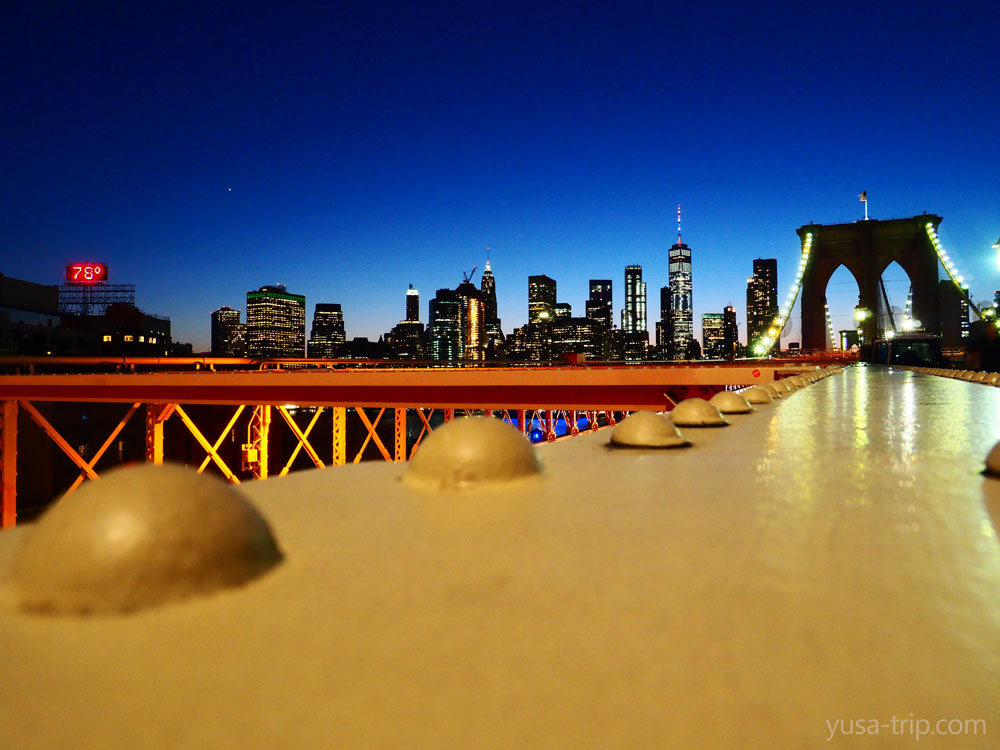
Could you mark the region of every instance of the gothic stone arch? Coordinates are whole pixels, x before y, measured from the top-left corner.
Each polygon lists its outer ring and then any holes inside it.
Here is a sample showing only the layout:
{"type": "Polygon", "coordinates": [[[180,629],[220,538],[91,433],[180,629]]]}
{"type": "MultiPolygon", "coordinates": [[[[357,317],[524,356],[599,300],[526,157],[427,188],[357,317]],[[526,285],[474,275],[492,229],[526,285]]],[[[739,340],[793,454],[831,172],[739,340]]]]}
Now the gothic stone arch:
{"type": "MultiPolygon", "coordinates": [[[[937,333],[941,330],[938,300],[938,258],[924,226],[930,222],[935,229],[943,219],[931,213],[903,219],[858,221],[854,223],[827,225],[805,225],[796,230],[802,241],[810,231],[813,236],[809,262],[802,279],[801,296],[802,348],[807,349],[822,349],[826,348],[825,295],[827,285],[834,271],[842,264],[853,274],[859,286],[862,306],[875,312],[879,293],[878,281],[887,266],[894,261],[902,267],[911,281],[913,296],[913,317],[920,320],[927,331],[937,333]]],[[[876,334],[877,322],[873,315],[864,324],[864,337],[871,342],[876,334]]]]}

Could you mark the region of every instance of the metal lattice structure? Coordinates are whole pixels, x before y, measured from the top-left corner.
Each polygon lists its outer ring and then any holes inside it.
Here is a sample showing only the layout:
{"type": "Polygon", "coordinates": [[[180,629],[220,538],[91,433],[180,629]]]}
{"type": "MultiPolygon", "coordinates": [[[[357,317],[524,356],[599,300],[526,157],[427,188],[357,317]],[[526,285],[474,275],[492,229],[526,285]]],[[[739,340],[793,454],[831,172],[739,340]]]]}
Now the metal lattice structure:
{"type": "Polygon", "coordinates": [[[61,313],[84,316],[99,315],[104,315],[111,304],[135,304],[135,284],[75,284],[69,283],[59,286],[59,309],[61,313]]]}

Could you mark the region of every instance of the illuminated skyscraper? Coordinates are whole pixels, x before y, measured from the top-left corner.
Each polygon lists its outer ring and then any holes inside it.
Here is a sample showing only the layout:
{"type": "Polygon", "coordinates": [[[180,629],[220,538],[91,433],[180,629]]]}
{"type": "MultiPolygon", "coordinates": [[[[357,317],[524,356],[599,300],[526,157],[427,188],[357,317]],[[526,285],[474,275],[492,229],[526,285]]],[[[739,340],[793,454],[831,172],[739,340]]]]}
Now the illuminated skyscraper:
{"type": "Polygon", "coordinates": [[[672,341],[670,359],[680,360],[686,357],[690,342],[693,338],[693,299],[691,249],[682,242],[681,227],[681,210],[678,204],[678,228],[677,243],[668,250],[669,272],[669,285],[671,292],[671,307],[672,341]]]}
{"type": "Polygon", "coordinates": [[[554,318],[556,301],[556,281],[545,275],[533,275],[528,277],[528,324],[533,324],[550,322],[554,318]]]}
{"type": "Polygon", "coordinates": [[[406,293],[406,316],[405,320],[410,322],[419,321],[419,294],[418,290],[414,289],[411,283],[406,293]]]}
{"type": "Polygon", "coordinates": [[[342,309],[340,304],[332,303],[316,303],[314,313],[308,346],[309,357],[329,358],[343,356],[340,352],[346,338],[342,309]]]}
{"type": "Polygon", "coordinates": [[[288,293],[284,285],[278,284],[271,286],[262,286],[259,290],[247,292],[247,356],[260,357],[305,357],[305,296],[288,293]]]}
{"type": "Polygon", "coordinates": [[[486,353],[488,359],[499,358],[503,356],[504,337],[501,328],[501,321],[498,316],[495,278],[491,269],[490,263],[488,259],[481,280],[480,290],[484,305],[486,340],[486,353]]]}
{"type": "Polygon", "coordinates": [[[211,313],[211,351],[214,356],[241,357],[246,354],[245,326],[241,321],[241,311],[224,306],[211,313]]]}
{"type": "Polygon", "coordinates": [[[777,274],[777,260],[773,259],[754,259],[753,264],[753,276],[747,280],[747,346],[752,357],[754,345],[766,332],[779,312],[777,274]]]}
{"type": "Polygon", "coordinates": [[[607,329],[611,329],[613,321],[612,281],[605,279],[591,279],[589,283],[590,296],[586,304],[586,317],[599,322],[607,329]]]}
{"type": "Polygon", "coordinates": [[[462,302],[453,289],[438,289],[436,297],[429,302],[428,333],[429,337],[430,359],[438,361],[458,361],[464,357],[462,302]]]}
{"type": "Polygon", "coordinates": [[[648,336],[646,309],[646,284],[642,280],[642,267],[638,265],[630,265],[625,267],[625,306],[622,312],[622,330],[627,334],[632,333],[637,334],[644,333],[648,336]]]}
{"type": "Polygon", "coordinates": [[[725,357],[725,344],[724,315],[720,313],[703,313],[702,320],[703,347],[702,354],[703,359],[721,359],[725,357]]]}
{"type": "Polygon", "coordinates": [[[461,304],[462,310],[461,326],[462,330],[463,353],[462,358],[466,360],[477,361],[485,360],[487,347],[485,305],[480,291],[470,282],[464,282],[456,288],[455,293],[461,304]]]}
{"type": "Polygon", "coordinates": [[[735,310],[733,306],[729,305],[724,308],[724,328],[723,332],[724,340],[724,358],[731,359],[739,355],[739,351],[740,347],[738,337],[738,331],[735,310]]]}

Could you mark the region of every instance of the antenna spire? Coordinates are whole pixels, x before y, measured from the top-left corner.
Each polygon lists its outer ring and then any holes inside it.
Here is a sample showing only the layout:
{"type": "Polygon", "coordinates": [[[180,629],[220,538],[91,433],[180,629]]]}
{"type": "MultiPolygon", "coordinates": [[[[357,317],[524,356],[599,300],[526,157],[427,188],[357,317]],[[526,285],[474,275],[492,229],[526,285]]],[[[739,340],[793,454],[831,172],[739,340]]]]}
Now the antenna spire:
{"type": "Polygon", "coordinates": [[[677,244],[680,245],[682,244],[681,224],[681,206],[682,205],[678,204],[677,209],[677,244]]]}

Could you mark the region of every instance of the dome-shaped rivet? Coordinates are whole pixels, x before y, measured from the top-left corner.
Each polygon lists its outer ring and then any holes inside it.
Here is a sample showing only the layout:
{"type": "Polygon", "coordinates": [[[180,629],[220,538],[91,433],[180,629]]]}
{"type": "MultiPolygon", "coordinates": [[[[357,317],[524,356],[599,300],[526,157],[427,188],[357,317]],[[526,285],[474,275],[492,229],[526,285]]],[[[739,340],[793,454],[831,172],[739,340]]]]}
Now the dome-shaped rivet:
{"type": "Polygon", "coordinates": [[[720,391],[713,396],[709,402],[713,405],[723,414],[744,414],[753,412],[754,410],[747,398],[740,394],[733,391],[720,391]]]}
{"type": "Polygon", "coordinates": [[[992,447],[986,458],[986,474],[1000,478],[1000,441],[992,447]]]}
{"type": "Polygon", "coordinates": [[[966,381],[971,381],[975,374],[975,371],[964,370],[959,376],[961,380],[966,381]]]}
{"type": "Polygon", "coordinates": [[[670,413],[670,417],[674,424],[684,427],[712,427],[729,425],[717,407],[702,398],[689,398],[678,403],[670,413]]]}
{"type": "Polygon", "coordinates": [[[471,417],[454,420],[435,429],[423,442],[407,468],[405,479],[407,483],[431,489],[466,489],[489,483],[506,481],[540,474],[540,467],[534,449],[528,440],[515,428],[503,421],[488,417],[471,417]]]}
{"type": "Polygon", "coordinates": [[[1000,378],[1000,373],[994,372],[990,372],[992,373],[987,373],[982,382],[988,385],[993,385],[997,383],[1000,378]]]}
{"type": "Polygon", "coordinates": [[[773,398],[766,390],[759,386],[750,386],[739,393],[751,404],[772,404],[773,398]]]}
{"type": "Polygon", "coordinates": [[[686,446],[690,444],[681,434],[675,425],[669,418],[650,411],[638,411],[633,413],[613,428],[610,443],[612,447],[631,448],[670,448],[686,446]]]}
{"type": "Polygon", "coordinates": [[[774,388],[783,394],[794,392],[796,389],[785,380],[775,380],[772,384],[774,388]]]}
{"type": "Polygon", "coordinates": [[[11,579],[18,601],[23,609],[63,614],[126,612],[243,584],[275,566],[282,558],[267,522],[237,488],[216,477],[201,475],[179,466],[152,464],[109,471],[103,478],[88,482],[53,505],[30,531],[13,563],[11,579]]]}
{"type": "Polygon", "coordinates": [[[777,389],[772,382],[768,383],[763,383],[757,386],[755,386],[763,390],[774,399],[782,398],[784,391],[777,389]]]}
{"type": "Polygon", "coordinates": [[[808,384],[806,379],[801,376],[797,375],[795,376],[791,376],[786,381],[797,388],[803,388],[808,384]]]}
{"type": "Polygon", "coordinates": [[[974,373],[970,379],[970,382],[980,383],[986,378],[987,373],[983,371],[979,371],[974,373]]]}

